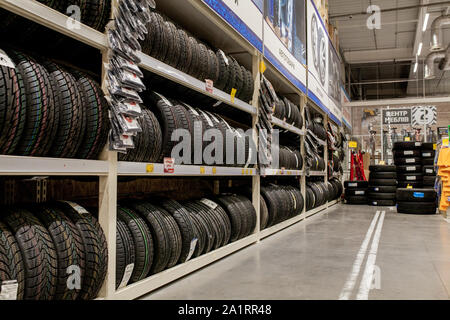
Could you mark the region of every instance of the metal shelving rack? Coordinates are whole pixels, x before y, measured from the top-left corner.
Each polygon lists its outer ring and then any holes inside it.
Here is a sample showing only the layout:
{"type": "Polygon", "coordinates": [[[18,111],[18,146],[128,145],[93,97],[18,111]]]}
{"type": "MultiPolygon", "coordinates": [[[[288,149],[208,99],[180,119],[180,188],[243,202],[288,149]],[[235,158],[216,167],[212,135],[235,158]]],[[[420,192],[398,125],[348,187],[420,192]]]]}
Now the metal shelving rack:
{"type": "MultiPolygon", "coordinates": [[[[307,212],[303,211],[301,215],[264,230],[259,230],[260,208],[260,194],[261,176],[287,176],[298,177],[303,196],[305,197],[306,176],[322,176],[327,180],[327,172],[310,172],[294,170],[266,169],[260,172],[255,168],[239,168],[203,166],[176,166],[173,174],[164,173],[163,164],[119,162],[117,153],[105,150],[98,160],[88,160],[0,156],[0,176],[99,176],[99,221],[106,235],[109,258],[107,275],[98,299],[133,299],[150,292],[243,248],[257,243],[262,239],[282,230],[334,205],[336,201],[331,202],[307,212]],[[257,225],[253,234],[245,238],[202,256],[133,284],[119,290],[115,289],[116,233],[118,176],[165,177],[247,177],[252,179],[252,200],[257,213],[257,225]]],[[[241,45],[251,57],[252,70],[255,86],[253,106],[238,99],[232,99],[229,94],[216,89],[211,93],[207,91],[204,83],[143,53],[141,67],[189,88],[223,102],[252,116],[253,128],[253,137],[257,146],[258,95],[261,75],[259,69],[263,57],[236,32],[207,7],[201,0],[189,0],[186,2],[193,6],[207,19],[226,35],[241,45]]],[[[34,0],[0,0],[0,7],[47,27],[101,51],[105,62],[107,49],[106,35],[82,24],[80,29],[74,30],[67,28],[68,17],[34,0]]],[[[265,61],[277,79],[289,87],[298,97],[299,104],[303,115],[308,99],[304,93],[293,85],[266,61],[265,61]]],[[[276,126],[301,136],[301,151],[304,155],[304,136],[306,132],[275,118],[272,123],[276,126]]],[[[117,5],[117,0],[112,0],[113,6],[117,5]]]]}

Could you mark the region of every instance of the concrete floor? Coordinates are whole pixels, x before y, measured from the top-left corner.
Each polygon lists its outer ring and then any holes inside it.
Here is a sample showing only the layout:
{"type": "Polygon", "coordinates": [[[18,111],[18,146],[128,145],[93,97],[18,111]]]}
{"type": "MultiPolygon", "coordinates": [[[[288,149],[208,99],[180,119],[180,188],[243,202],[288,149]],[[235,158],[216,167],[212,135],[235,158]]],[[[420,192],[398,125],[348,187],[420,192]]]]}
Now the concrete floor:
{"type": "Polygon", "coordinates": [[[227,299],[277,299],[281,300],[298,299],[339,299],[345,291],[348,299],[450,299],[450,225],[439,215],[434,216],[406,215],[397,214],[395,208],[378,208],[366,206],[355,206],[337,205],[322,213],[276,234],[198,271],[184,278],[146,296],[142,299],[227,299]],[[365,271],[370,275],[372,269],[366,270],[370,259],[375,262],[374,284],[366,297],[358,295],[365,271]],[[360,249],[372,222],[375,221],[373,234],[366,242],[367,251],[360,249]],[[384,211],[384,221],[374,219],[377,210],[384,211]],[[379,229],[379,245],[376,249],[376,228],[379,229]],[[347,291],[343,290],[346,285],[347,291]]]}

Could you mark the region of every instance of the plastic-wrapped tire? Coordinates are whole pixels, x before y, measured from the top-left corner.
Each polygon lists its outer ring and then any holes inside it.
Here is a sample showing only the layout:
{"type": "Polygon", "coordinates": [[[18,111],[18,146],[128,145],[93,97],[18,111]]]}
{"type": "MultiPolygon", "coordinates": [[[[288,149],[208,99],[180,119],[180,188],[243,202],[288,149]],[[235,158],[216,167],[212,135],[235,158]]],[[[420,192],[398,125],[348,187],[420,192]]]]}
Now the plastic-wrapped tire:
{"type": "Polygon", "coordinates": [[[353,204],[358,205],[367,204],[368,200],[366,196],[348,196],[350,197],[345,197],[345,203],[348,204],[353,204]]]}
{"type": "Polygon", "coordinates": [[[109,107],[107,102],[104,98],[102,90],[98,83],[86,76],[81,76],[77,81],[81,96],[86,115],[86,125],[84,137],[78,149],[77,158],[84,159],[98,159],[98,157],[107,143],[110,123],[109,122],[108,113],[109,107]]]}
{"type": "Polygon", "coordinates": [[[375,172],[396,172],[396,166],[392,165],[373,165],[369,166],[370,173],[375,172]]]}
{"type": "Polygon", "coordinates": [[[51,236],[42,223],[33,215],[28,211],[22,209],[8,208],[3,210],[6,215],[2,217],[14,235],[22,254],[23,262],[25,273],[25,287],[23,296],[24,300],[51,300],[55,297],[58,274],[57,255],[51,236]]]}
{"type": "Polygon", "coordinates": [[[79,268],[80,283],[83,284],[83,279],[85,266],[83,242],[79,230],[67,216],[59,208],[48,206],[41,206],[32,211],[43,224],[49,233],[53,241],[57,256],[57,276],[55,300],[76,300],[81,290],[74,288],[69,288],[67,284],[70,282],[70,278],[75,270],[70,268],[75,267],[79,268]]]}
{"type": "Polygon", "coordinates": [[[369,181],[369,185],[372,186],[395,186],[397,185],[397,181],[394,179],[373,179],[369,181]]]}
{"type": "Polygon", "coordinates": [[[437,207],[436,202],[403,202],[399,201],[397,204],[397,211],[398,213],[409,214],[436,214],[436,211],[437,207]]]}
{"type": "Polygon", "coordinates": [[[345,191],[345,195],[348,196],[367,196],[367,189],[346,189],[345,191]]]}
{"type": "Polygon", "coordinates": [[[399,188],[401,189],[397,189],[397,193],[396,195],[399,202],[436,202],[437,198],[437,194],[435,190],[431,189],[413,189],[399,188]]]}
{"type": "Polygon", "coordinates": [[[56,133],[59,122],[58,114],[59,110],[59,106],[55,105],[55,94],[52,88],[49,74],[45,68],[32,59],[18,52],[11,52],[9,54],[22,76],[25,85],[26,101],[26,118],[24,131],[20,141],[16,149],[15,154],[26,156],[47,156],[54,138],[56,137],[56,133]]]}
{"type": "Polygon", "coordinates": [[[421,157],[421,153],[422,154],[420,150],[395,150],[394,153],[394,158],[412,158],[421,157]]]}
{"type": "Polygon", "coordinates": [[[130,283],[137,282],[147,277],[150,272],[151,266],[153,262],[154,248],[152,236],[146,223],[135,211],[127,207],[119,206],[117,208],[117,217],[126,224],[132,235],[135,247],[135,265],[130,279],[130,283]]]}
{"type": "Polygon", "coordinates": [[[135,263],[135,245],[130,231],[124,222],[120,220],[117,220],[116,249],[116,291],[122,283],[124,277],[125,271],[127,266],[135,263]]]}
{"type": "Polygon", "coordinates": [[[21,74],[18,68],[11,68],[3,66],[0,66],[0,147],[0,154],[10,155],[14,153],[21,138],[24,131],[26,119],[26,112],[27,108],[26,101],[26,94],[24,82],[21,74]]]}
{"type": "Polygon", "coordinates": [[[395,172],[371,172],[369,176],[369,181],[375,179],[396,179],[397,177],[397,173],[395,172]]]}
{"type": "Polygon", "coordinates": [[[394,200],[375,200],[369,199],[368,204],[372,206],[394,206],[396,205],[396,201],[394,200]]]}
{"type": "Polygon", "coordinates": [[[369,186],[368,191],[369,192],[376,193],[374,192],[381,193],[395,193],[397,189],[397,187],[395,186],[369,186]]]}
{"type": "Polygon", "coordinates": [[[434,166],[430,165],[426,165],[428,166],[423,166],[423,172],[424,176],[436,176],[436,172],[434,168],[434,166]]]}
{"type": "Polygon", "coordinates": [[[17,294],[17,300],[23,300],[24,291],[25,283],[25,273],[23,260],[22,255],[18,243],[13,234],[9,229],[4,223],[0,222],[0,281],[5,281],[16,280],[18,285],[17,294]]]}
{"type": "Polygon", "coordinates": [[[344,184],[345,189],[352,188],[362,189],[366,189],[369,185],[369,182],[367,181],[345,181],[344,184]]]}
{"type": "Polygon", "coordinates": [[[369,192],[367,196],[370,200],[396,200],[396,193],[389,193],[369,192]]]}
{"type": "Polygon", "coordinates": [[[182,248],[180,257],[177,263],[183,263],[187,261],[189,257],[192,244],[194,240],[195,236],[193,227],[190,219],[189,214],[185,208],[177,202],[173,200],[161,200],[161,206],[169,212],[173,217],[177,223],[181,233],[182,239],[182,248]]]}
{"type": "Polygon", "coordinates": [[[395,158],[394,161],[395,165],[398,166],[407,165],[405,166],[416,165],[422,165],[422,158],[418,157],[413,157],[415,158],[395,158]]]}
{"type": "Polygon", "coordinates": [[[404,188],[411,187],[415,189],[416,188],[422,188],[423,186],[423,181],[418,182],[416,181],[398,181],[397,186],[397,188],[404,188]]]}
{"type": "Polygon", "coordinates": [[[404,165],[400,166],[397,166],[397,170],[398,174],[418,173],[422,172],[422,166],[420,165],[404,165]]]}
{"type": "Polygon", "coordinates": [[[108,255],[106,239],[102,229],[96,218],[95,218],[82,207],[72,202],[59,202],[58,206],[73,222],[80,232],[84,247],[85,273],[80,294],[78,298],[84,300],[91,300],[97,298],[99,292],[106,276],[108,261],[108,255]]]}
{"type": "Polygon", "coordinates": [[[406,174],[399,174],[398,176],[398,180],[401,181],[405,181],[418,182],[423,181],[423,174],[421,173],[410,173],[406,174]]]}
{"type": "Polygon", "coordinates": [[[422,143],[418,142],[396,142],[395,141],[393,150],[420,150],[422,146],[422,143]]]}

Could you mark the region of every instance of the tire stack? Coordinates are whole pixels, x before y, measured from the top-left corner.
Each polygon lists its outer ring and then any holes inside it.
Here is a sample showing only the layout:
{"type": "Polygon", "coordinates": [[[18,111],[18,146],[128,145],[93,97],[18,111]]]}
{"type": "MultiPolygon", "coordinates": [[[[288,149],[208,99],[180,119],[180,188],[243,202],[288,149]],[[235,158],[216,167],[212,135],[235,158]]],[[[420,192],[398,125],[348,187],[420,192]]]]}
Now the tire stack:
{"type": "Polygon", "coordinates": [[[394,145],[394,162],[396,166],[397,170],[397,179],[398,181],[397,188],[405,188],[409,187],[416,188],[421,188],[423,185],[423,179],[422,156],[421,148],[422,144],[419,142],[395,142],[394,145]]]}
{"type": "Polygon", "coordinates": [[[50,61],[38,61],[26,55],[11,49],[8,54],[16,68],[0,66],[0,126],[0,154],[25,156],[91,159],[97,159],[100,153],[106,144],[109,129],[108,112],[109,108],[99,84],[89,77],[79,72],[72,73],[60,66],[50,61]]]}
{"type": "Polygon", "coordinates": [[[368,181],[346,181],[344,182],[345,194],[345,204],[360,205],[367,205],[368,201],[367,195],[368,193],[368,181]]]}
{"type": "Polygon", "coordinates": [[[339,193],[339,187],[335,183],[327,182],[326,183],[322,182],[308,182],[306,188],[306,211],[308,211],[321,206],[334,199],[336,192],[337,187],[337,193],[339,193]]]}
{"type": "Polygon", "coordinates": [[[292,148],[280,146],[279,153],[279,168],[283,168],[293,170],[302,170],[303,168],[303,158],[299,150],[296,150],[292,148]]]}
{"type": "Polygon", "coordinates": [[[36,206],[29,210],[19,207],[9,207],[3,209],[0,224],[0,286],[3,281],[17,280],[17,300],[88,300],[97,298],[98,294],[106,275],[108,258],[106,240],[105,236],[97,220],[81,206],[72,202],[60,202],[36,206]]]}
{"type": "Polygon", "coordinates": [[[376,165],[368,167],[370,171],[369,180],[369,186],[367,195],[368,199],[368,204],[374,206],[395,206],[396,202],[397,174],[396,170],[396,166],[390,165],[376,165]]]}
{"type": "Polygon", "coordinates": [[[256,212],[250,200],[242,195],[222,195],[217,197],[185,202],[181,203],[170,199],[155,199],[151,201],[139,200],[127,200],[118,206],[117,235],[116,278],[116,289],[122,288],[129,284],[140,281],[152,275],[186,262],[201,255],[205,254],[250,235],[254,232],[256,225],[256,212]]]}
{"type": "Polygon", "coordinates": [[[422,143],[421,152],[423,168],[423,188],[434,188],[436,179],[436,171],[434,165],[435,152],[433,143],[422,143]]]}
{"type": "Polygon", "coordinates": [[[261,214],[261,220],[266,222],[261,224],[261,230],[275,225],[299,215],[303,212],[304,204],[304,200],[300,190],[291,186],[287,186],[269,185],[270,186],[261,187],[261,197],[262,201],[261,214]]]}
{"type": "Polygon", "coordinates": [[[399,188],[397,191],[397,212],[404,214],[424,214],[431,215],[436,214],[437,204],[437,194],[435,190],[431,189],[425,189],[417,188],[413,189],[399,188]]]}

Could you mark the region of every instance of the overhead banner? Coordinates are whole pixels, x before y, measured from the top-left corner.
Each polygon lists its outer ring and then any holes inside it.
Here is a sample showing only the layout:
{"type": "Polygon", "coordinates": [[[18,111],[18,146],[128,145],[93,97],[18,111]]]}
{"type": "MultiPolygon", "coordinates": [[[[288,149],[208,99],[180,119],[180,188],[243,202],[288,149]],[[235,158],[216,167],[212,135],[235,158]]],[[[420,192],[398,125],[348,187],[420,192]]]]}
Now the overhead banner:
{"type": "Polygon", "coordinates": [[[382,111],[383,125],[394,124],[411,124],[411,117],[412,113],[411,112],[411,108],[405,108],[401,109],[383,109],[382,111]]]}
{"type": "Polygon", "coordinates": [[[298,88],[304,92],[306,92],[307,77],[305,63],[306,65],[306,37],[305,14],[305,0],[264,0],[264,8],[263,12],[264,18],[264,55],[269,62],[283,74],[298,88]]]}

